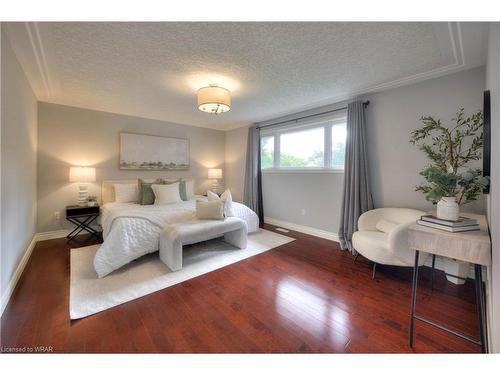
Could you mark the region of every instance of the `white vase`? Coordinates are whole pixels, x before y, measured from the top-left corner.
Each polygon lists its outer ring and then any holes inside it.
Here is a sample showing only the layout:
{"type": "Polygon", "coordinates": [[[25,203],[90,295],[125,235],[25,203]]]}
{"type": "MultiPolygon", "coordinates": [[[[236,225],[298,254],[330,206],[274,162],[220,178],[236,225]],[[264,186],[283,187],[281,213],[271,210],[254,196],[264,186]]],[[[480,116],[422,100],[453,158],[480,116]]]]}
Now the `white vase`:
{"type": "Polygon", "coordinates": [[[459,217],[459,207],[455,197],[442,197],[437,204],[437,217],[440,219],[453,221],[457,221],[459,217]]]}

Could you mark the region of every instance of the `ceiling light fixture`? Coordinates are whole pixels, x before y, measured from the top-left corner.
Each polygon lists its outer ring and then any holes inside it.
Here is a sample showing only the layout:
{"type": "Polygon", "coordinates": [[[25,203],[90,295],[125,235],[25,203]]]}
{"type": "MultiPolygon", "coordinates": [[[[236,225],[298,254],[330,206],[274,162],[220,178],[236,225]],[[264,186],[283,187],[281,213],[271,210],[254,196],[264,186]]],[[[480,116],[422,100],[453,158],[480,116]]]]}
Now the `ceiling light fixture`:
{"type": "Polygon", "coordinates": [[[209,85],[211,86],[204,87],[199,89],[197,94],[198,104],[198,109],[204,112],[213,114],[217,114],[226,112],[230,110],[231,102],[231,96],[229,90],[218,86],[214,84],[209,85]]]}

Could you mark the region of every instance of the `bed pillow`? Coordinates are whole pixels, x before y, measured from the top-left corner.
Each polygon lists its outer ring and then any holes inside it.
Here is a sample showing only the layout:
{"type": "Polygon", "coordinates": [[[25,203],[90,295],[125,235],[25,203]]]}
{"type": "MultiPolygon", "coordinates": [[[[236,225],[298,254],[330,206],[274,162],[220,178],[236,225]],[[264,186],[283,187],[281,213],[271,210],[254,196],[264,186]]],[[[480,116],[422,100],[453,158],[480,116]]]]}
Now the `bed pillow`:
{"type": "Polygon", "coordinates": [[[138,184],[134,183],[129,184],[114,184],[115,196],[115,202],[120,203],[136,203],[138,200],[138,184]]]}
{"type": "Polygon", "coordinates": [[[223,205],[222,201],[206,201],[196,200],[196,219],[215,219],[220,220],[224,219],[223,205]]]}
{"type": "Polygon", "coordinates": [[[184,180],[184,179],[180,181],[179,189],[181,198],[184,201],[188,201],[189,199],[193,198],[194,194],[194,181],[192,180],[184,180]]]}
{"type": "Polygon", "coordinates": [[[220,201],[223,203],[224,211],[224,216],[227,217],[231,217],[235,216],[233,211],[232,204],[232,197],[231,193],[229,189],[227,189],[220,197],[215,193],[211,191],[207,191],[207,195],[208,201],[220,201]]]}
{"type": "Polygon", "coordinates": [[[378,221],[376,225],[376,229],[380,231],[388,234],[389,233],[400,224],[388,220],[382,219],[378,221]]]}
{"type": "Polygon", "coordinates": [[[155,197],[154,205],[161,205],[180,202],[181,200],[179,193],[179,183],[165,184],[152,184],[152,189],[154,193],[155,197]]]}
{"type": "Polygon", "coordinates": [[[163,184],[163,181],[160,177],[153,182],[145,182],[144,180],[140,179],[138,180],[139,198],[139,203],[142,205],[150,205],[154,204],[155,196],[153,191],[151,187],[152,184],[163,184]]]}

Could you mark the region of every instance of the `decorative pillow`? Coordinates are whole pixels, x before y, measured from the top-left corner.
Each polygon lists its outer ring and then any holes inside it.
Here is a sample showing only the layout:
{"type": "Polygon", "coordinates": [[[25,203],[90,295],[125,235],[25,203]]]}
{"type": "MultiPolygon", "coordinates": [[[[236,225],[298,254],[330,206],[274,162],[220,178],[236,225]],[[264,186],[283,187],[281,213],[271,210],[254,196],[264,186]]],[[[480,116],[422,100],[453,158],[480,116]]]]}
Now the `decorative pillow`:
{"type": "Polygon", "coordinates": [[[389,233],[400,224],[388,220],[382,219],[378,221],[376,225],[376,229],[380,231],[388,234],[389,233]]]}
{"type": "Polygon", "coordinates": [[[223,205],[222,201],[207,201],[196,200],[196,219],[215,219],[220,220],[224,219],[223,205]]]}
{"type": "Polygon", "coordinates": [[[151,187],[152,184],[163,184],[163,181],[160,177],[153,182],[145,182],[144,180],[140,179],[138,180],[139,194],[139,203],[142,205],[150,205],[154,204],[155,196],[153,191],[151,187]]]}
{"type": "Polygon", "coordinates": [[[184,201],[188,201],[190,199],[194,196],[194,181],[192,180],[184,180],[184,179],[180,181],[180,183],[179,187],[181,199],[184,201]]]}
{"type": "Polygon", "coordinates": [[[181,200],[179,193],[179,183],[173,183],[171,184],[152,184],[152,187],[155,197],[154,205],[160,205],[180,202],[181,200]]]}
{"type": "Polygon", "coordinates": [[[207,195],[208,201],[220,201],[223,203],[224,209],[224,216],[227,217],[231,217],[235,216],[232,207],[232,197],[231,193],[229,189],[228,189],[219,197],[218,195],[211,191],[207,191],[207,195]]]}
{"type": "Polygon", "coordinates": [[[115,196],[115,202],[122,203],[136,203],[138,200],[138,186],[135,182],[131,184],[114,184],[115,196]]]}

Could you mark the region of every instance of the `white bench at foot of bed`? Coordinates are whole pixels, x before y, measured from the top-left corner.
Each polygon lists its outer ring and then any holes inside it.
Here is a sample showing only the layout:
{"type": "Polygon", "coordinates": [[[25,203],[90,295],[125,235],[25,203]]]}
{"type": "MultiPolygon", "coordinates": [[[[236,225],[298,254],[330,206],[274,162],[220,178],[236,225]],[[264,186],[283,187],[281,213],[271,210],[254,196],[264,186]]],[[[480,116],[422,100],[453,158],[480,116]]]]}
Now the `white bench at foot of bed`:
{"type": "Polygon", "coordinates": [[[159,252],[160,258],[173,272],[182,269],[182,264],[183,246],[197,243],[224,236],[224,241],[243,250],[247,245],[247,226],[245,221],[236,217],[229,217],[223,220],[198,220],[170,225],[163,230],[160,235],[160,248],[159,252]]]}

